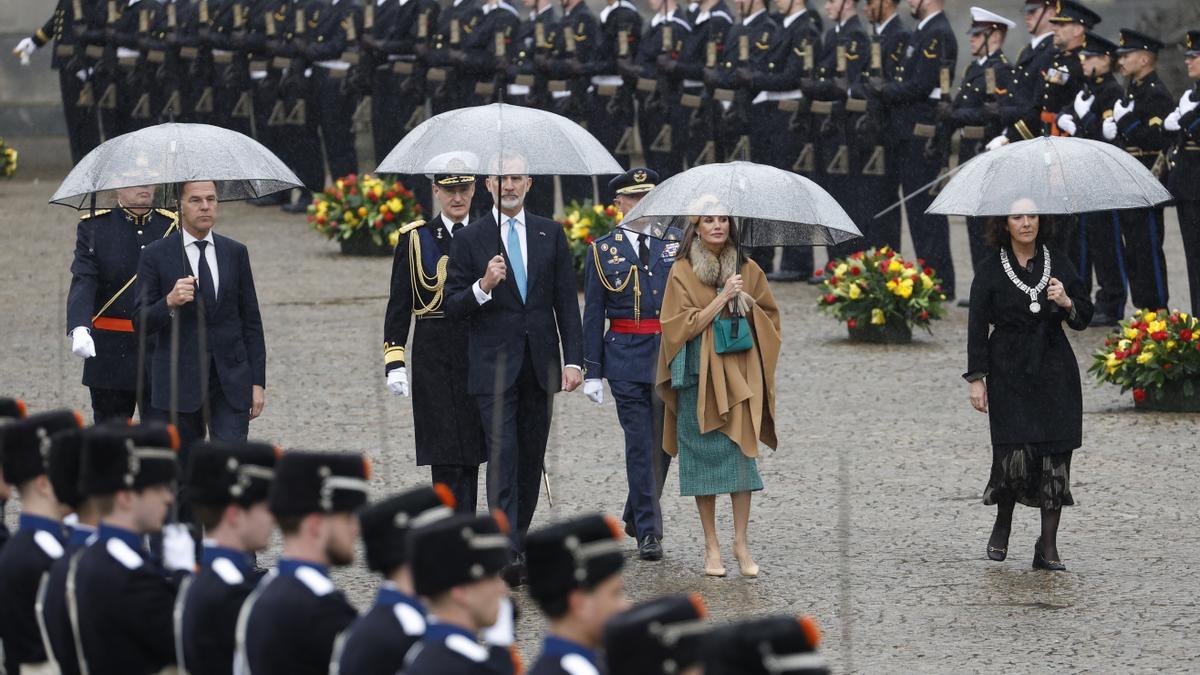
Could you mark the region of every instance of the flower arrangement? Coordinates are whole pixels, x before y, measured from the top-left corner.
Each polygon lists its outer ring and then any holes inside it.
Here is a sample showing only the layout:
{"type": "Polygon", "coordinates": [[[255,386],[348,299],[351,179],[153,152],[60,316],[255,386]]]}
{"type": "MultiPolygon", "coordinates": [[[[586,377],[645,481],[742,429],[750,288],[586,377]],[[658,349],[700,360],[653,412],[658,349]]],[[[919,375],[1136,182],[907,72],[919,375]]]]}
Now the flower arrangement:
{"type": "Polygon", "coordinates": [[[910,337],[912,326],[919,326],[930,332],[931,322],[945,315],[942,303],[945,299],[940,280],[933,269],[925,266],[922,259],[915,264],[905,260],[888,246],[854,253],[843,259],[831,261],[825,270],[816,270],[817,275],[825,277],[821,285],[822,294],[818,302],[819,310],[845,322],[853,337],[873,341],[908,341],[902,335],[910,337]],[[889,330],[902,336],[900,340],[879,339],[889,330]]]}
{"type": "Polygon", "coordinates": [[[1093,354],[1093,362],[1089,370],[1098,381],[1119,385],[1122,393],[1132,390],[1134,400],[1137,405],[1156,403],[1175,390],[1185,398],[1194,398],[1200,391],[1200,322],[1196,317],[1177,311],[1160,311],[1138,310],[1131,321],[1123,321],[1105,341],[1104,347],[1093,354]]]}
{"type": "Polygon", "coordinates": [[[605,235],[617,227],[624,216],[614,205],[602,206],[588,200],[580,204],[573,200],[565,210],[565,216],[558,221],[563,226],[574,261],[577,274],[582,272],[585,255],[594,240],[605,235]]]}
{"type": "Polygon", "coordinates": [[[3,138],[0,136],[0,177],[7,178],[11,178],[17,170],[19,154],[17,150],[8,146],[3,138]]]}
{"type": "Polygon", "coordinates": [[[378,248],[390,244],[389,250],[395,246],[399,227],[420,217],[423,208],[415,199],[413,193],[397,181],[388,182],[381,178],[366,174],[361,175],[351,174],[338,179],[321,193],[316,194],[308,209],[308,221],[314,229],[332,240],[347,241],[356,236],[368,239],[378,248]]]}

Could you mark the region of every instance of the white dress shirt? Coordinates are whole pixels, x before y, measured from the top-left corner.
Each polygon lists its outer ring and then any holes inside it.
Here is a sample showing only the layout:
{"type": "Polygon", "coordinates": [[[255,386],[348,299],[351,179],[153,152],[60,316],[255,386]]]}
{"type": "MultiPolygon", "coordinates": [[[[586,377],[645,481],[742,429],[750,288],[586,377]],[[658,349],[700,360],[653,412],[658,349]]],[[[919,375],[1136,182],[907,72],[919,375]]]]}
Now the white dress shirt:
{"type": "MultiPolygon", "coordinates": [[[[516,220],[516,229],[519,239],[521,257],[527,274],[528,272],[528,249],[525,220],[526,214],[523,208],[519,213],[512,217],[516,220]]],[[[512,256],[509,246],[508,237],[513,226],[509,224],[510,217],[501,213],[493,207],[493,216],[499,224],[500,238],[511,261],[512,256]]],[[[492,299],[491,293],[483,291],[478,280],[473,287],[473,292],[479,304],[484,304],[492,299]]]]}
{"type": "MultiPolygon", "coordinates": [[[[219,274],[214,239],[211,230],[202,239],[209,243],[205,250],[205,256],[212,276],[214,297],[218,297],[219,285],[219,274]]],[[[198,286],[199,262],[199,249],[194,242],[199,240],[182,228],[185,249],[192,271],[197,277],[198,286]]]]}
{"type": "MultiPolygon", "coordinates": [[[[453,228],[455,221],[447,216],[443,211],[440,216],[445,228],[452,238],[455,234],[453,228]]],[[[467,222],[463,222],[464,228],[467,222]]]]}

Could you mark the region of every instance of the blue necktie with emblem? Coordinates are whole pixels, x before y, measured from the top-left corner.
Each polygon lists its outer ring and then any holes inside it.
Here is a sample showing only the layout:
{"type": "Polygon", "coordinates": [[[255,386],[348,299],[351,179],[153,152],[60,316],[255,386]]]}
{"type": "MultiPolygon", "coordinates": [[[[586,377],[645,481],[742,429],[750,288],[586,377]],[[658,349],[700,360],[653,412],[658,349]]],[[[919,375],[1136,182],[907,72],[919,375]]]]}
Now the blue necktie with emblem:
{"type": "Polygon", "coordinates": [[[515,218],[508,219],[509,231],[507,237],[507,247],[513,273],[522,301],[526,302],[527,292],[527,284],[526,271],[519,239],[519,234],[516,229],[517,222],[515,218]]]}

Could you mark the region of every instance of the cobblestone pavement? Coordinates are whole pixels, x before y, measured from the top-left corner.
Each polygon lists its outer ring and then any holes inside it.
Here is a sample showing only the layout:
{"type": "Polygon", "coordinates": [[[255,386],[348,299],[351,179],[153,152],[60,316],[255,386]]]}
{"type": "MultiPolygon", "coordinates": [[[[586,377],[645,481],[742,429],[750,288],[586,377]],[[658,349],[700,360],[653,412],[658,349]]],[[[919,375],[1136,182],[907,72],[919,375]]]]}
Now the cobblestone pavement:
{"type": "MultiPolygon", "coordinates": [[[[755,496],[750,542],[763,571],[756,581],[739,578],[730,550],[732,527],[727,502],[718,507],[728,579],[703,579],[701,532],[691,500],[679,498],[673,473],[664,500],[666,560],[641,563],[630,540],[626,582],[635,601],[674,591],[700,591],[716,621],[769,612],[813,613],[825,628],[824,650],[839,672],[1098,671],[1153,672],[1199,670],[1200,528],[1193,479],[1200,471],[1196,416],[1139,413],[1113,388],[1084,383],[1085,445],[1075,456],[1072,490],[1079,504],[1066,512],[1059,541],[1069,572],[1054,575],[1029,569],[1038,516],[1028,508],[1017,513],[1008,563],[991,563],[983,556],[993,512],[979,503],[990,462],[986,418],[970,409],[964,382],[966,310],[958,309],[908,347],[865,346],[848,343],[844,328],[814,311],[815,289],[796,283],[778,287],[785,340],[778,381],[779,451],[765,453],[760,465],[767,489],[755,496]]],[[[390,263],[387,259],[346,259],[297,218],[238,204],[222,205],[217,229],[249,245],[268,337],[268,407],[251,434],[293,448],[363,451],[375,462],[377,496],[428,480],[427,470],[415,469],[409,404],[387,393],[379,350],[390,263]]],[[[74,231],[71,211],[43,205],[55,186],[45,181],[0,183],[0,326],[0,392],[24,395],[33,410],[65,405],[86,409],[89,401],[64,333],[64,303],[74,231]]],[[[611,400],[596,409],[579,394],[558,396],[548,459],[556,500],[553,509],[542,503],[535,525],[588,510],[618,514],[624,497],[622,437],[611,400]]],[[[1168,259],[1177,306],[1187,304],[1179,231],[1173,219],[1168,226],[1168,259]]],[[[358,606],[368,605],[376,580],[358,567],[337,578],[358,606]]],[[[520,594],[522,652],[532,658],[542,623],[533,605],[520,594]]],[[[1070,337],[1082,364],[1104,334],[1091,330],[1070,337]]],[[[953,226],[956,260],[967,260],[964,227],[953,226]]],[[[966,295],[970,275],[963,269],[959,295],[966,295]]]]}

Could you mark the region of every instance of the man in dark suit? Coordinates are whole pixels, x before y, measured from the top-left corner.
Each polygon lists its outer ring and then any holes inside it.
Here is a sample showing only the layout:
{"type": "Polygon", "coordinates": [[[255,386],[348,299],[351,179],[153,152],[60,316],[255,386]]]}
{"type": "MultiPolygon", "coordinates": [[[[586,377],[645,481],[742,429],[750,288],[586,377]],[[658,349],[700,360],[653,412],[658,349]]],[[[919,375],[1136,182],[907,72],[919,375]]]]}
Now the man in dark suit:
{"type": "Polygon", "coordinates": [[[523,203],[532,183],[522,157],[505,157],[501,176],[491,176],[486,181],[497,207],[464,229],[452,242],[445,305],[448,317],[466,319],[469,339],[468,392],[477,398],[489,453],[487,495],[489,508],[500,508],[514,525],[512,536],[513,568],[508,580],[519,583],[523,565],[522,540],[536,509],[552,411],[550,395],[562,390],[572,391],[582,383],[582,332],[572,258],[561,226],[549,219],[527,213],[523,203]],[[560,361],[560,341],[566,368],[560,361]]]}
{"type": "MultiPolygon", "coordinates": [[[[177,422],[185,457],[188,446],[208,434],[221,441],[245,441],[249,422],[260,414],[265,402],[265,342],[248,253],[243,244],[213,233],[218,205],[215,183],[204,181],[184,184],[181,195],[182,231],[145,247],[138,272],[135,320],[148,335],[168,335],[172,319],[180,322],[178,415],[177,422]],[[202,310],[205,323],[207,350],[203,360],[198,356],[197,331],[202,310]],[[205,429],[201,385],[207,377],[210,419],[205,429]]],[[[163,349],[156,349],[151,362],[152,408],[165,418],[171,404],[169,386],[171,351],[164,340],[163,349]]]]}

